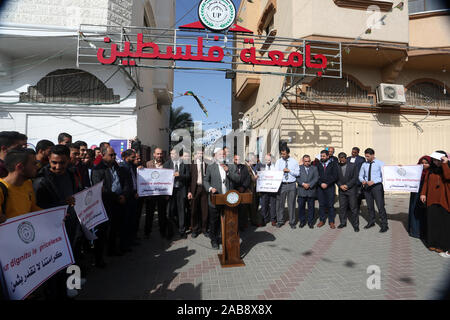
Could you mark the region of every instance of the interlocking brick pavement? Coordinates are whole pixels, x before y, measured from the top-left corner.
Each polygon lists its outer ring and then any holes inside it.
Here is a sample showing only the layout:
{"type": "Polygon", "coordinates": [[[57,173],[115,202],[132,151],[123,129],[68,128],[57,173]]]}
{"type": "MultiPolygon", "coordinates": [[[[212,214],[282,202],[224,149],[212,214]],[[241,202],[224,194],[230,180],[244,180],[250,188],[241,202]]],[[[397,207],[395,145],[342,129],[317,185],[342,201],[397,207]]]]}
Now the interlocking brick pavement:
{"type": "Polygon", "coordinates": [[[361,231],[356,234],[350,226],[341,230],[330,229],[327,225],[321,228],[290,229],[288,224],[279,229],[269,225],[262,228],[252,228],[242,233],[241,253],[247,266],[239,268],[221,268],[217,256],[220,251],[211,248],[209,239],[201,235],[194,239],[190,237],[170,242],[161,238],[157,232],[153,233],[151,239],[142,241],[141,245],[125,256],[108,258],[106,270],[90,269],[86,277],[88,281],[77,299],[187,299],[194,300],[225,299],[303,299],[353,299],[436,299],[445,276],[450,270],[450,261],[428,250],[420,240],[409,237],[406,230],[409,197],[402,195],[386,195],[386,208],[389,220],[389,231],[383,235],[379,233],[379,226],[365,231],[362,227],[366,224],[367,211],[363,203],[360,221],[361,231]],[[373,265],[379,266],[381,271],[381,289],[368,289],[366,283],[369,276],[367,268],[373,265]]]}

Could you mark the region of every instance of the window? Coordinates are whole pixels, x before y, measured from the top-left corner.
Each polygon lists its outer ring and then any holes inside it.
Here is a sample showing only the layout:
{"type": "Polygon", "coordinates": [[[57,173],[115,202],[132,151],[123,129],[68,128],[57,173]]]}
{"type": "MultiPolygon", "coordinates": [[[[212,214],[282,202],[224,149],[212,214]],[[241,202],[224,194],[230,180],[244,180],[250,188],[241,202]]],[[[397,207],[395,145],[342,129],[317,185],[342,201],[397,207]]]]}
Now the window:
{"type": "Polygon", "coordinates": [[[409,14],[439,10],[447,10],[449,6],[448,5],[448,0],[409,0],[408,5],[409,3],[409,14]]]}
{"type": "Polygon", "coordinates": [[[445,94],[444,91],[444,85],[429,81],[425,80],[412,85],[409,87],[406,93],[406,100],[408,105],[417,106],[422,106],[434,108],[450,108],[450,94],[446,87],[445,94]]]}
{"type": "Polygon", "coordinates": [[[362,87],[357,80],[349,76],[343,76],[343,79],[321,78],[315,81],[311,86],[307,87],[306,93],[306,97],[308,100],[341,103],[360,103],[371,104],[372,101],[368,95],[370,88],[362,87]]]}
{"type": "Polygon", "coordinates": [[[79,103],[83,104],[100,103],[119,103],[120,99],[120,95],[114,95],[113,89],[107,88],[103,82],[93,75],[85,71],[77,69],[62,69],[51,72],[44,77],[34,86],[29,86],[27,92],[20,93],[20,102],[29,103],[79,103]]]}

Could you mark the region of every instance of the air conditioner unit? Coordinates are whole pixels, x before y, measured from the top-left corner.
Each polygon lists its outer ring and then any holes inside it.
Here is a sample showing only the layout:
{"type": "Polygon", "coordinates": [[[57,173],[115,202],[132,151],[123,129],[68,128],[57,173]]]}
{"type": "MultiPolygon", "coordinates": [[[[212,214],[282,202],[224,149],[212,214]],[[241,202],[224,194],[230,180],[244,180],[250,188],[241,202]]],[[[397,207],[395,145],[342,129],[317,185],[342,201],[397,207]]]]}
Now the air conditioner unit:
{"type": "Polygon", "coordinates": [[[406,103],[405,91],[403,85],[381,83],[376,89],[377,101],[378,105],[401,105],[406,103]]]}

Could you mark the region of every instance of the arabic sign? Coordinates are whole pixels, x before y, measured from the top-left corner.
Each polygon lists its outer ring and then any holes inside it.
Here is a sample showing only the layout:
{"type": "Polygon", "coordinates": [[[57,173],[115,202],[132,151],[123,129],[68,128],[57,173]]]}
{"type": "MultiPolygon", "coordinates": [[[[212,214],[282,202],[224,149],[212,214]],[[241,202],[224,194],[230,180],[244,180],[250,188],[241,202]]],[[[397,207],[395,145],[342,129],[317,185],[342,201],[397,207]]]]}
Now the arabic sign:
{"type": "Polygon", "coordinates": [[[302,119],[301,122],[287,118],[283,118],[281,124],[282,129],[281,134],[281,138],[290,141],[290,146],[301,147],[323,147],[332,145],[338,148],[342,148],[343,144],[343,124],[342,120],[328,119],[315,120],[306,119],[302,119]]]}
{"type": "Polygon", "coordinates": [[[418,192],[420,185],[421,178],[423,167],[423,165],[414,165],[410,166],[383,166],[383,185],[385,191],[393,191],[414,192],[418,192]]]}
{"type": "Polygon", "coordinates": [[[5,294],[12,300],[20,300],[25,298],[56,273],[74,262],[71,246],[68,240],[63,220],[68,206],[64,206],[36,212],[9,219],[4,223],[0,225],[0,258],[2,286],[6,290],[5,294]]]}
{"type": "Polygon", "coordinates": [[[102,193],[103,181],[99,183],[88,189],[86,189],[74,195],[75,200],[75,204],[74,208],[79,220],[81,225],[85,227],[89,230],[102,223],[108,221],[108,217],[102,201],[102,193]]]}
{"type": "Polygon", "coordinates": [[[257,192],[267,192],[274,193],[278,192],[278,190],[281,184],[283,177],[283,171],[260,171],[257,173],[258,177],[256,191],[257,192]]]}
{"type": "MultiPolygon", "coordinates": [[[[333,78],[342,78],[342,66],[341,47],[340,43],[318,40],[301,40],[293,38],[279,37],[249,34],[244,31],[231,31],[236,25],[232,28],[222,32],[212,32],[208,30],[197,30],[204,27],[200,21],[185,29],[172,29],[137,27],[126,27],[120,28],[100,26],[80,25],[77,65],[89,64],[116,65],[125,65],[147,68],[190,70],[233,71],[237,73],[285,75],[296,75],[319,76],[333,78]],[[170,63],[153,64],[145,63],[147,59],[166,61],[185,61],[213,63],[205,67],[182,65],[174,65],[170,63]],[[245,68],[249,66],[260,66],[265,68],[245,68]],[[105,32],[95,31],[104,28],[105,32]],[[227,65],[222,68],[223,63],[227,65]]],[[[209,3],[217,3],[222,1],[213,0],[209,3]]],[[[218,16],[218,11],[210,14],[218,16]]]]}
{"type": "MultiPolygon", "coordinates": [[[[99,62],[105,65],[114,64],[118,58],[122,58],[122,65],[136,65],[135,58],[146,59],[177,60],[189,61],[220,62],[224,59],[225,54],[223,48],[219,46],[213,46],[209,48],[207,57],[204,54],[204,37],[197,37],[197,51],[195,55],[192,52],[192,46],[187,44],[183,51],[183,47],[176,47],[175,49],[171,46],[166,46],[166,52],[162,52],[157,44],[153,42],[143,42],[144,35],[141,33],[137,33],[137,50],[131,51],[131,41],[124,42],[124,50],[119,50],[117,44],[111,44],[109,57],[105,57],[106,49],[100,47],[97,51],[97,57],[99,62]]],[[[323,70],[327,68],[327,59],[325,55],[319,54],[311,55],[311,45],[305,45],[305,55],[296,51],[289,53],[287,60],[284,52],[277,50],[269,51],[268,58],[257,59],[256,47],[254,45],[254,39],[246,38],[243,43],[250,45],[250,48],[241,50],[240,59],[244,64],[298,68],[305,66],[308,68],[317,69],[317,75],[322,76],[323,70]],[[313,63],[313,61],[320,61],[320,63],[313,63]]],[[[111,43],[111,38],[105,36],[104,43],[111,43]]],[[[220,36],[214,36],[213,41],[220,41],[220,36]]]]}
{"type": "Polygon", "coordinates": [[[138,193],[139,197],[153,196],[160,195],[172,195],[173,188],[174,184],[174,170],[168,169],[139,169],[137,172],[137,177],[138,193]]]}
{"type": "Polygon", "coordinates": [[[200,20],[205,27],[211,30],[216,31],[222,31],[230,28],[233,24],[236,17],[236,9],[233,1],[229,0],[202,0],[199,5],[198,9],[198,13],[200,20]]]}

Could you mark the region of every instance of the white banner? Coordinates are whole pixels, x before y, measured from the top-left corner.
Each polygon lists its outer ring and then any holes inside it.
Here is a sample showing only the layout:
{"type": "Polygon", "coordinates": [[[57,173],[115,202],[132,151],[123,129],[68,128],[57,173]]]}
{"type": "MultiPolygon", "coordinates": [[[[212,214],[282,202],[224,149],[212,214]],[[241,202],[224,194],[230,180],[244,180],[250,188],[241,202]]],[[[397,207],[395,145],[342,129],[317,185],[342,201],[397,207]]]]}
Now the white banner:
{"type": "Polygon", "coordinates": [[[256,192],[265,192],[274,193],[278,192],[279,189],[283,178],[283,171],[260,171],[258,172],[257,173],[258,177],[257,181],[256,192]]]}
{"type": "Polygon", "coordinates": [[[85,227],[89,230],[102,223],[109,220],[102,201],[102,193],[103,181],[99,182],[99,183],[88,189],[86,189],[74,195],[75,200],[75,204],[74,208],[79,220],[81,225],[85,227]]]}
{"type": "Polygon", "coordinates": [[[383,185],[385,191],[393,191],[414,192],[418,192],[420,185],[421,178],[423,167],[423,165],[413,165],[409,166],[383,166],[383,185]]]}
{"type": "Polygon", "coordinates": [[[11,300],[17,300],[24,299],[57,272],[74,263],[72,251],[66,232],[63,220],[68,206],[63,206],[46,210],[30,213],[9,219],[4,223],[0,225],[0,262],[2,274],[2,284],[11,300]]]}
{"type": "Polygon", "coordinates": [[[137,181],[138,193],[139,197],[153,196],[160,195],[172,195],[174,183],[174,170],[170,169],[139,169],[137,172],[137,181]]]}

